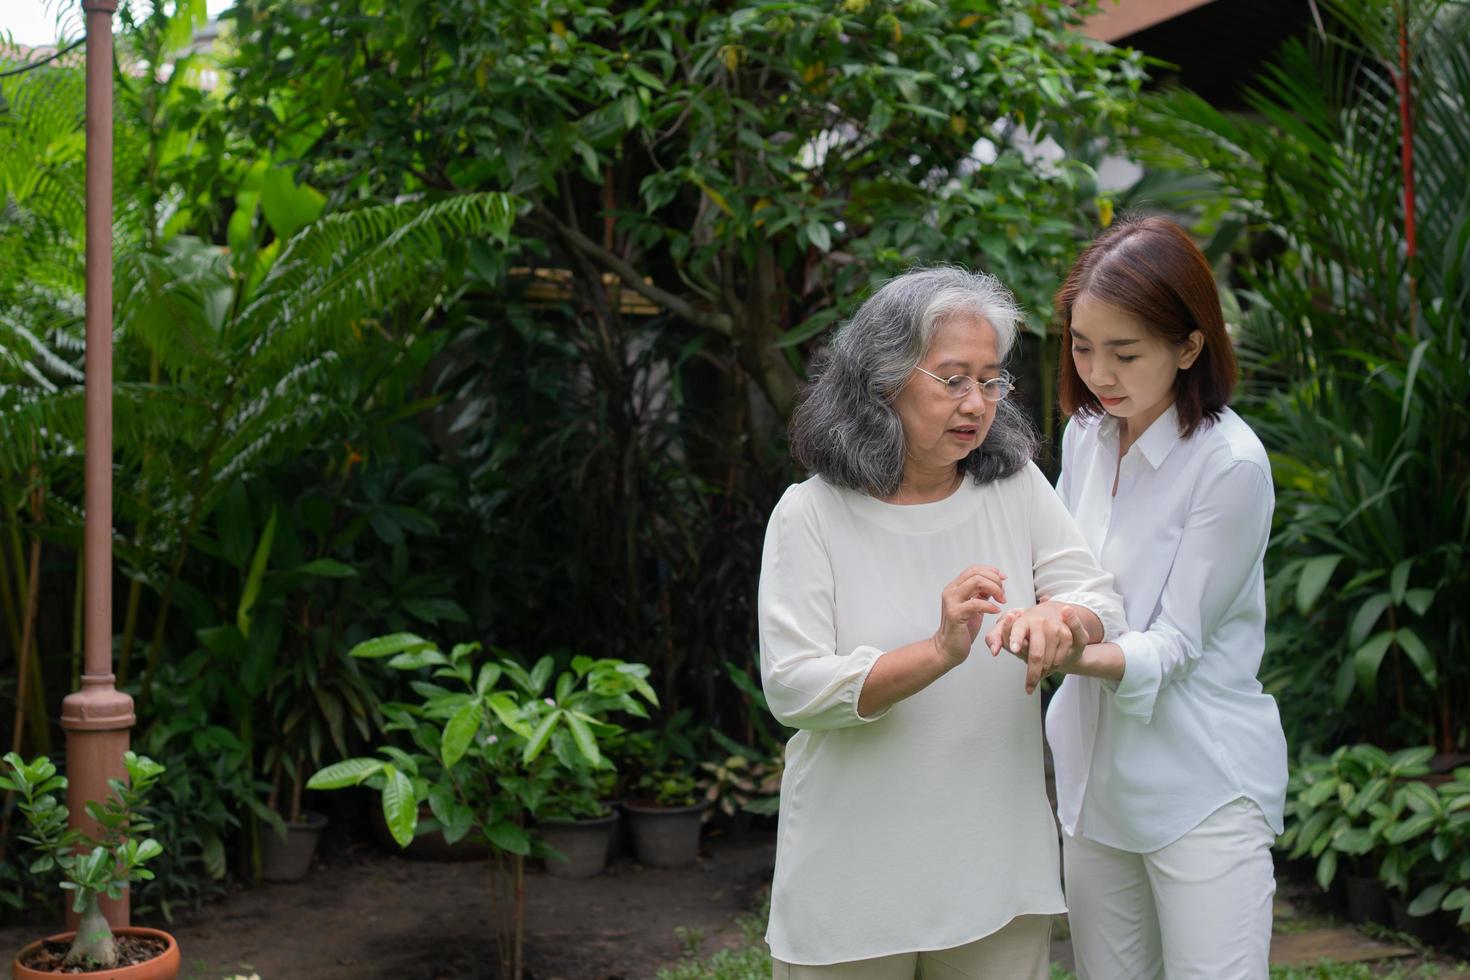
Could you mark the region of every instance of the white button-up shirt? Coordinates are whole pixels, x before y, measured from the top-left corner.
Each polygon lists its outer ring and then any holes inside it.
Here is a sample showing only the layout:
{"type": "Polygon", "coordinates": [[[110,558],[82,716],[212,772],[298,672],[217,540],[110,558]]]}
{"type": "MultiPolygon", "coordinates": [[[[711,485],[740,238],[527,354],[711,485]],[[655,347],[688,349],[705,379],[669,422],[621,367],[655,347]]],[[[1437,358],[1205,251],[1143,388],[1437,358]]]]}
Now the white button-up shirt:
{"type": "Polygon", "coordinates": [[[1125,674],[1117,685],[1082,676],[1068,676],[1047,709],[1046,732],[1055,760],[1059,820],[1067,833],[1140,854],[1169,845],[1230,801],[1244,796],[1258,804],[1275,832],[1281,833],[1288,754],[1275,701],[1256,680],[1264,649],[1266,615],[1263,564],[1275,499],[1265,449],[1247,424],[1228,407],[1214,424],[1205,423],[1188,439],[1181,438],[1172,405],[1119,459],[1119,422],[1112,418],[1073,418],[1065,431],[1059,492],[1104,569],[1113,573],[1132,630],[1116,641],[1125,654],[1125,674]]]}

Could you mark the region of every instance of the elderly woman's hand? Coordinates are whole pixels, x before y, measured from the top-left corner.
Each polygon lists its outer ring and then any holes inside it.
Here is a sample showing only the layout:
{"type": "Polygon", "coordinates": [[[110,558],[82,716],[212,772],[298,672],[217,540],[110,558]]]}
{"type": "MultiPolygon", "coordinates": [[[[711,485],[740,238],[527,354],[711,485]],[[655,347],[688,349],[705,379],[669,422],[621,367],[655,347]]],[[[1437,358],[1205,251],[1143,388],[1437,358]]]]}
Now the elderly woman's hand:
{"type": "Polygon", "coordinates": [[[1025,687],[1027,694],[1032,693],[1043,677],[1058,671],[1067,671],[1077,662],[1090,641],[1088,633],[1079,615],[1071,606],[1059,603],[1044,602],[1028,610],[1010,610],[996,622],[985,639],[994,657],[1004,648],[1027,663],[1025,687]]]}
{"type": "Polygon", "coordinates": [[[933,637],[934,644],[942,656],[957,665],[967,658],[978,635],[984,615],[1000,612],[999,603],[1005,603],[1003,580],[1007,577],[997,569],[990,566],[969,566],[942,590],[940,624],[933,637]]]}

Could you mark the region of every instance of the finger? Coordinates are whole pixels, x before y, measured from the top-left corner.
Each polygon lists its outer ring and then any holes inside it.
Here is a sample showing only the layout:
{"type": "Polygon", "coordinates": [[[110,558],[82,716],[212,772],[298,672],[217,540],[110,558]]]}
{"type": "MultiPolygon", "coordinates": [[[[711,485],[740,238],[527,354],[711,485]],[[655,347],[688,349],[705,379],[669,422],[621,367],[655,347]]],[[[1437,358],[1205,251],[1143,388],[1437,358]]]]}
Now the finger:
{"type": "Polygon", "coordinates": [[[1044,648],[1032,646],[1027,657],[1027,669],[1025,685],[1025,690],[1028,695],[1034,692],[1044,672],[1044,648]]]}
{"type": "Polygon", "coordinates": [[[995,646],[993,651],[996,655],[1007,647],[1014,622],[1020,615],[1018,610],[1010,610],[1000,617],[992,633],[995,638],[995,646]]]}
{"type": "Polygon", "coordinates": [[[1071,642],[1074,649],[1086,647],[1090,642],[1090,637],[1079,616],[1074,610],[1069,607],[1063,610],[1062,615],[1063,622],[1067,625],[1071,633],[1071,642]]]}
{"type": "Polygon", "coordinates": [[[1030,649],[1037,652],[1044,662],[1048,654],[1048,639],[1044,619],[1034,618],[1029,621],[1028,628],[1028,645],[1030,649]]]}
{"type": "Polygon", "coordinates": [[[1051,601],[1051,595],[1047,594],[1042,594],[1037,597],[1037,603],[1042,604],[1051,601]]]}
{"type": "Polygon", "coordinates": [[[1005,602],[1004,588],[998,574],[991,570],[980,569],[962,579],[956,586],[961,595],[968,597],[975,594],[1005,602]]]}
{"type": "Polygon", "coordinates": [[[957,617],[967,620],[976,615],[994,614],[1000,612],[1000,606],[983,598],[975,597],[960,603],[956,608],[957,617]]]}

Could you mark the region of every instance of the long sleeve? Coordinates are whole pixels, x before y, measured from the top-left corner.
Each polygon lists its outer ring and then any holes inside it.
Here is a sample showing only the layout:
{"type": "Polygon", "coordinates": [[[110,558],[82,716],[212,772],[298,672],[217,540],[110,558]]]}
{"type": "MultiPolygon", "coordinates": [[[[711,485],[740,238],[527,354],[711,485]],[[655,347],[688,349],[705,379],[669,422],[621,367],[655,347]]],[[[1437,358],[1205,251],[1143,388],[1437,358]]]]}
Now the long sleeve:
{"type": "Polygon", "coordinates": [[[1116,641],[1124,652],[1126,667],[1114,697],[1118,710],[1146,723],[1151,722],[1158,693],[1167,685],[1190,675],[1204,653],[1205,641],[1241,603],[1254,603],[1262,572],[1262,557],[1269,537],[1274,498],[1269,476],[1254,460],[1234,460],[1214,479],[1201,482],[1191,506],[1154,620],[1142,631],[1125,634],[1116,641]]]}
{"type": "Polygon", "coordinates": [[[784,725],[804,729],[830,729],[865,724],[883,716],[887,709],[870,716],[858,715],[857,700],[870,669],[884,651],[870,645],[839,652],[836,648],[835,595],[832,568],[817,509],[814,485],[800,484],[789,488],[775,509],[766,533],[758,596],[759,645],[762,685],[773,716],[784,725]]]}
{"type": "Polygon", "coordinates": [[[1053,601],[1069,603],[1087,608],[1097,615],[1103,626],[1105,640],[1114,638],[1128,629],[1120,597],[1114,589],[1113,576],[1102,569],[1066,507],[1038,469],[1032,466],[1033,513],[1030,521],[1035,589],[1037,595],[1050,595],[1053,601]]]}

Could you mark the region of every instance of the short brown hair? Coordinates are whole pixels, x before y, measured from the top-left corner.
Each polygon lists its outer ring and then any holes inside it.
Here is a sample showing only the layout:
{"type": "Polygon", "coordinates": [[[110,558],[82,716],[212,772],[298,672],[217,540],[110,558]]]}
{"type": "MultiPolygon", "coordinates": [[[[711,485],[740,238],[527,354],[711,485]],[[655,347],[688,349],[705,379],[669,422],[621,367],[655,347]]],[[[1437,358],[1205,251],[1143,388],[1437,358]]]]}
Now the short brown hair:
{"type": "Polygon", "coordinates": [[[1193,330],[1200,330],[1204,341],[1200,355],[1191,367],[1176,376],[1174,393],[1180,433],[1189,438],[1206,419],[1213,423],[1228,403],[1236,383],[1237,362],[1226,330],[1212,267],[1186,232],[1165,217],[1147,217],[1121,221],[1098,236],[1080,255],[1055,297],[1056,315],[1063,337],[1060,359],[1059,402],[1066,415],[1099,416],[1105,412],[1078,373],[1070,352],[1070,330],[1074,304],[1085,293],[1141,320],[1169,343],[1184,344],[1193,330]]]}

